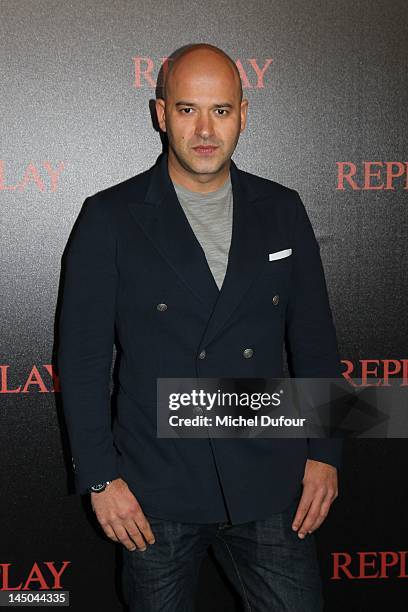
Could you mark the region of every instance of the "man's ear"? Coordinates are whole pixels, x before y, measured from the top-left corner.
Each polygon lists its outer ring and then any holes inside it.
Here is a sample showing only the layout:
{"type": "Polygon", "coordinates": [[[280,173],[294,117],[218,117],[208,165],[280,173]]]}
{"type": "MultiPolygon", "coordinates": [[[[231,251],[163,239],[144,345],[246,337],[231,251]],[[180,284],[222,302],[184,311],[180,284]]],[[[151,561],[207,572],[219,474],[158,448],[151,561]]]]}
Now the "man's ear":
{"type": "Polygon", "coordinates": [[[160,129],[164,132],[166,132],[165,108],[165,100],[162,98],[157,98],[155,102],[156,114],[160,129]]]}
{"type": "Polygon", "coordinates": [[[248,105],[249,103],[247,99],[243,99],[241,103],[241,127],[240,132],[244,131],[244,130],[246,126],[248,105]]]}

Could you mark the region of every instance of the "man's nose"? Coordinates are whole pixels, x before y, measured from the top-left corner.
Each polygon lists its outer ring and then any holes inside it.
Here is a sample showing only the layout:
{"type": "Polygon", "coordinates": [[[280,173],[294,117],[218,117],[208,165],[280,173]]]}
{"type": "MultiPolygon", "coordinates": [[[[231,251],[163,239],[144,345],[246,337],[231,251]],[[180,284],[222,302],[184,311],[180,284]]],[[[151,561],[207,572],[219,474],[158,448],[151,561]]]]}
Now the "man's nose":
{"type": "Polygon", "coordinates": [[[197,120],[196,129],[196,133],[203,138],[208,139],[213,133],[213,125],[212,118],[207,114],[201,114],[197,120]]]}

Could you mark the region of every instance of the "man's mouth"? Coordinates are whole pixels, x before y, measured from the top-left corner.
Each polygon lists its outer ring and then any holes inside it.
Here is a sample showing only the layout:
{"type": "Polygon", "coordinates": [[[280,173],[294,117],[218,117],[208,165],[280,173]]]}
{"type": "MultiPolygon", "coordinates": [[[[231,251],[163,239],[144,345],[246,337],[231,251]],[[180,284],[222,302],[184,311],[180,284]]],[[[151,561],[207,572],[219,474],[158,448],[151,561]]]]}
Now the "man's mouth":
{"type": "Polygon", "coordinates": [[[200,145],[196,147],[193,147],[194,151],[198,153],[200,155],[210,155],[215,152],[218,147],[209,145],[200,145]]]}

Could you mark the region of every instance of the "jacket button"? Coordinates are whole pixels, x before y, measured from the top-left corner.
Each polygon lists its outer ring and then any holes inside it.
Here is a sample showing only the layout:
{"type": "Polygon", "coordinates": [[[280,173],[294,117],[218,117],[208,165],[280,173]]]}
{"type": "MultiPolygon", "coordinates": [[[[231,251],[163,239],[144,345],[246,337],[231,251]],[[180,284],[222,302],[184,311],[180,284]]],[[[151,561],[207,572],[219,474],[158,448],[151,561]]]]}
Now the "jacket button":
{"type": "Polygon", "coordinates": [[[201,359],[204,359],[206,356],[206,352],[207,351],[203,350],[199,353],[199,356],[197,356],[201,359]]]}
{"type": "Polygon", "coordinates": [[[274,295],[272,299],[272,301],[273,305],[277,305],[279,302],[279,295],[274,295]]]}
{"type": "Polygon", "coordinates": [[[248,348],[243,351],[243,355],[245,358],[249,358],[252,357],[253,353],[253,349],[252,348],[248,348]]]}
{"type": "Polygon", "coordinates": [[[163,311],[167,310],[167,304],[163,303],[158,303],[156,307],[158,311],[163,311]]]}

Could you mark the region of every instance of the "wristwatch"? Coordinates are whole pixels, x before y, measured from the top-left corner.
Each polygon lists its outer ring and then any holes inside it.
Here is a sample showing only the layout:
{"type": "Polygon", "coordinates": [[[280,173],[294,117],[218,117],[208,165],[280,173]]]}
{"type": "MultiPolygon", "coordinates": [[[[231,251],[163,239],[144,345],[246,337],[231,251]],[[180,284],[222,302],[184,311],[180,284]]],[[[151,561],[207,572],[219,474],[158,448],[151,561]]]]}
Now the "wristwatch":
{"type": "Polygon", "coordinates": [[[99,493],[105,490],[108,485],[111,484],[112,481],[107,481],[93,485],[88,488],[88,492],[90,493],[92,492],[96,493],[99,493]]]}

